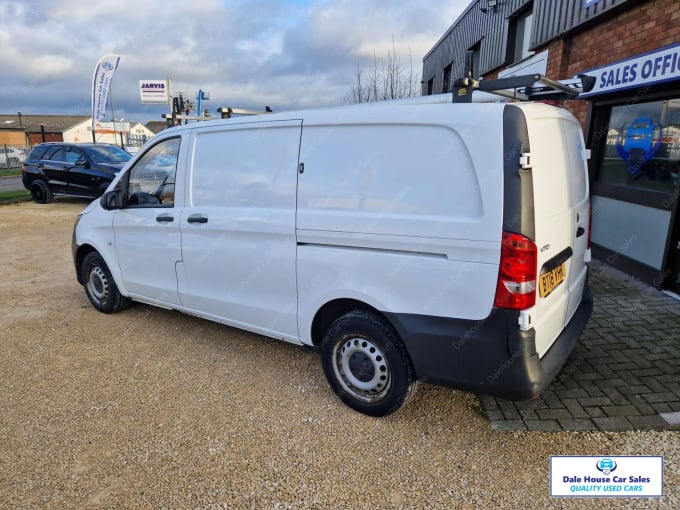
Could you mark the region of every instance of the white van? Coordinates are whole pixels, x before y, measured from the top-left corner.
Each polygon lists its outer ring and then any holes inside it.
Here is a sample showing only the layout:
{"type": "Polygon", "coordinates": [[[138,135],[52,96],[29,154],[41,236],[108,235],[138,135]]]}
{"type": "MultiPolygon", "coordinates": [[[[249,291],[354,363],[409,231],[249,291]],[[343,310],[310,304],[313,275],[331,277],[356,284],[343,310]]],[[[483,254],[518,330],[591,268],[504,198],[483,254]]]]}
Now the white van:
{"type": "Polygon", "coordinates": [[[417,380],[513,399],[537,397],[565,363],[592,311],[592,301],[586,280],[589,257],[589,198],[584,141],[578,121],[564,109],[537,103],[497,104],[394,104],[314,110],[196,123],[166,130],[151,140],[115,179],[103,197],[85,208],[74,227],[73,251],[77,275],[95,309],[115,313],[132,300],[176,310],[293,343],[320,348],[324,372],[337,395],[354,410],[379,417],[397,410],[408,398],[417,380]]]}

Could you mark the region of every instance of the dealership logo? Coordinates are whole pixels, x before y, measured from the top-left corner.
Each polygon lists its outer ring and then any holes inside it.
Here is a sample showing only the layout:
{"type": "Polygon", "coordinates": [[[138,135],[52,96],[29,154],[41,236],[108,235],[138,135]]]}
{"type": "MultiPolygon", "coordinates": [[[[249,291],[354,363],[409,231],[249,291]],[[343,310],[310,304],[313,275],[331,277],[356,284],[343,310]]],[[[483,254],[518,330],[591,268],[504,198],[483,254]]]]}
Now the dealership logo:
{"type": "Polygon", "coordinates": [[[113,65],[111,62],[107,61],[103,63],[102,66],[106,71],[109,71],[113,69],[113,65]]]}
{"type": "Polygon", "coordinates": [[[607,475],[616,470],[618,464],[613,460],[608,458],[604,458],[599,460],[596,464],[596,468],[601,472],[607,475]]]}

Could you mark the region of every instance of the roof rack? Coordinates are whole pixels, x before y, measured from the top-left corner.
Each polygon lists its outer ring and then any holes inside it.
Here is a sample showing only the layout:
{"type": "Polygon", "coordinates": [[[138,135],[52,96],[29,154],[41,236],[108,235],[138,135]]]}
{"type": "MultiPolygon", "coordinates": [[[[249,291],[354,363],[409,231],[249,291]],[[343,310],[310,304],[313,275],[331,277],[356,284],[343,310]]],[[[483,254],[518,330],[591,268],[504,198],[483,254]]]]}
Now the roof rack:
{"type": "MultiPolygon", "coordinates": [[[[177,122],[198,121],[207,121],[216,119],[208,114],[204,115],[193,115],[177,113],[173,111],[173,113],[168,113],[161,115],[166,121],[167,127],[173,127],[177,122]]],[[[264,111],[251,110],[226,107],[221,107],[217,109],[221,119],[231,118],[235,115],[258,115],[262,114],[273,113],[272,109],[268,106],[266,106],[264,111]]]]}
{"type": "Polygon", "coordinates": [[[265,111],[250,110],[246,109],[242,109],[227,107],[221,107],[216,110],[221,116],[221,118],[232,118],[233,115],[258,115],[268,113],[273,113],[272,109],[268,106],[265,106],[265,111]]]}
{"type": "Polygon", "coordinates": [[[563,100],[576,99],[581,93],[591,91],[597,80],[593,77],[581,74],[574,80],[556,81],[539,74],[532,74],[489,80],[477,80],[473,79],[472,62],[473,52],[467,52],[466,59],[467,76],[455,81],[452,96],[452,103],[466,103],[473,102],[473,92],[477,90],[498,95],[505,99],[510,99],[523,101],[540,100],[563,100]]]}

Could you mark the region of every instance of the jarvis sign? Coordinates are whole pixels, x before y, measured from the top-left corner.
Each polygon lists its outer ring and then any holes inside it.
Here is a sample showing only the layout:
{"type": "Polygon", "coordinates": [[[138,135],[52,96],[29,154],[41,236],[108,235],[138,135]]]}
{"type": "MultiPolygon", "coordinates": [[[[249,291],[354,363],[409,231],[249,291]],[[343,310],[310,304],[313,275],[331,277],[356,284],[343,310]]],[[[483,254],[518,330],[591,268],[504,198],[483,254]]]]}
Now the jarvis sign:
{"type": "Polygon", "coordinates": [[[595,77],[596,81],[595,87],[588,93],[581,94],[582,97],[613,92],[625,89],[646,86],[657,83],[680,79],[680,43],[669,46],[608,65],[588,70],[584,74],[595,77]]]}

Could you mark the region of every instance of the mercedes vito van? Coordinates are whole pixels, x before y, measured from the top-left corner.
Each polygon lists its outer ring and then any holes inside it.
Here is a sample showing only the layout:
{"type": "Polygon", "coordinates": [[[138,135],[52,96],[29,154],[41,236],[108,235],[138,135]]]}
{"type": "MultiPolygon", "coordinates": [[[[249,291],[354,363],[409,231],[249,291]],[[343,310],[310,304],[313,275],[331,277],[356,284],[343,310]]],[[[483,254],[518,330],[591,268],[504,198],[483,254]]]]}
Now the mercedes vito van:
{"type": "Polygon", "coordinates": [[[578,121],[564,109],[539,103],[473,104],[389,104],[303,111],[189,124],[162,132],[128,163],[103,196],[81,212],[74,229],[73,252],[77,277],[93,306],[106,314],[122,310],[131,300],[172,309],[297,344],[318,348],[327,379],[338,397],[355,410],[374,416],[388,415],[404,404],[418,380],[513,399],[537,397],[565,363],[590,315],[593,305],[588,285],[590,214],[585,145],[578,121]]]}

